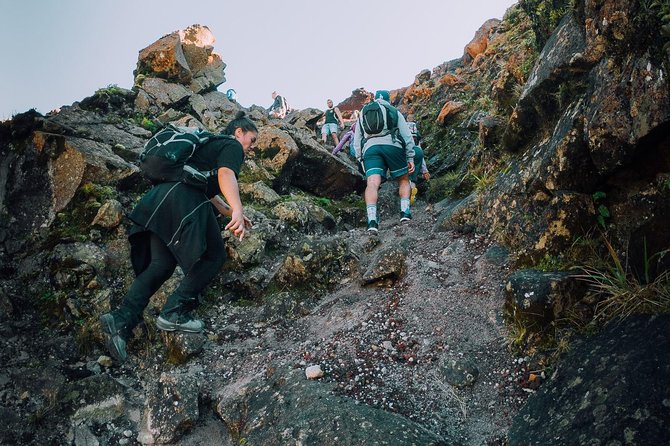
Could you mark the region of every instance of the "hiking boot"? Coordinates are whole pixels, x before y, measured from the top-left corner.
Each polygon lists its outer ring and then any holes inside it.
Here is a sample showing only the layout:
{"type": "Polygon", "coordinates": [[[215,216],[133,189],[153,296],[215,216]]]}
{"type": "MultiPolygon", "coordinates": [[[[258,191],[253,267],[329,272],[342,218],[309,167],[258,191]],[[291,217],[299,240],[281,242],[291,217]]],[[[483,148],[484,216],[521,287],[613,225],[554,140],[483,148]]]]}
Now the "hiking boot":
{"type": "Polygon", "coordinates": [[[112,314],[108,313],[101,315],[99,319],[105,339],[105,344],[107,349],[113,358],[122,363],[127,359],[126,344],[126,340],[120,333],[120,329],[117,325],[115,320],[112,314]]]}
{"type": "Polygon", "coordinates": [[[415,198],[418,192],[418,188],[415,186],[413,186],[411,190],[410,201],[410,205],[414,204],[415,200],[415,198]]]}
{"type": "Polygon", "coordinates": [[[372,221],[368,222],[367,229],[368,233],[372,235],[377,235],[378,233],[378,224],[376,220],[370,220],[372,221]]]}
{"type": "Polygon", "coordinates": [[[200,320],[191,318],[190,315],[183,315],[176,318],[176,321],[172,321],[160,316],[157,319],[156,324],[159,329],[165,331],[175,331],[191,333],[201,333],[204,329],[204,322],[200,320]]]}
{"type": "Polygon", "coordinates": [[[401,212],[400,219],[400,221],[401,223],[410,221],[412,218],[411,213],[408,211],[404,211],[406,212],[401,212]]]}

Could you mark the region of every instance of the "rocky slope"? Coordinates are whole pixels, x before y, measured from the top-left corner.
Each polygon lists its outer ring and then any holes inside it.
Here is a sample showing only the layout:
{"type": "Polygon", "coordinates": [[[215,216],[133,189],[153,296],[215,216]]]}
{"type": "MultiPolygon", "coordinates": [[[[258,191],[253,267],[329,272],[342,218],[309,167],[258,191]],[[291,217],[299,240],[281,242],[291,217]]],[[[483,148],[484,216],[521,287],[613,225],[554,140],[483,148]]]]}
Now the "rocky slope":
{"type": "MultiPolygon", "coordinates": [[[[125,215],[148,186],[136,167],[137,155],[159,121],[221,130],[240,107],[215,89],[225,80],[223,60],[213,51],[214,38],[206,27],[198,25],[167,35],[140,52],[133,90],[111,86],[45,117],[30,111],[0,125],[0,360],[0,410],[6,421],[0,444],[255,444],[259,445],[456,444],[663,444],[668,442],[668,367],[664,317],[640,317],[590,337],[575,330],[577,325],[598,331],[602,307],[619,301],[592,288],[613,269],[625,295],[643,296],[637,311],[667,311],[670,297],[666,274],[669,157],[668,5],[657,1],[527,0],[509,9],[503,21],[486,21],[459,59],[419,73],[411,86],[393,92],[393,102],[421,127],[433,177],[410,225],[397,226],[394,185],[383,185],[381,237],[369,238],[363,229],[362,179],[344,152],[334,158],[313,133],[321,110],[294,111],[283,120],[270,120],[259,106],[247,110],[260,127],[256,153],[245,162],[240,186],[255,228],[241,244],[224,233],[230,260],[206,293],[198,313],[208,323],[205,335],[167,335],[156,330],[154,320],[163,300],[179,281],[179,271],[154,297],[129,346],[131,360],[122,366],[112,363],[103,349],[96,317],[118,303],[131,280],[125,215]],[[590,282],[577,279],[567,267],[590,261],[590,282]],[[645,373],[652,393],[632,384],[645,373]]],[[[355,110],[369,94],[360,88],[340,104],[355,110]]]]}

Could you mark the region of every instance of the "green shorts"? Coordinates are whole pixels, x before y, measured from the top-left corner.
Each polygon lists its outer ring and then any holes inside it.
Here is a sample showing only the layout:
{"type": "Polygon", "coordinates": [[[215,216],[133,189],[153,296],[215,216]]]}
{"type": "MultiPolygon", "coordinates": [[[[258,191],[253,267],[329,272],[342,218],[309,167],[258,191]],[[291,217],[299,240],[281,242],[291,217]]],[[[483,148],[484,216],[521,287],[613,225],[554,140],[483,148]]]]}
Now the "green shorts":
{"type": "Polygon", "coordinates": [[[418,146],[413,147],[415,151],[414,160],[415,168],[414,172],[410,176],[410,180],[415,183],[421,170],[422,162],[423,164],[424,155],[423,150],[418,146]]]}
{"type": "Polygon", "coordinates": [[[363,157],[366,177],[377,174],[384,178],[387,170],[389,170],[391,178],[398,178],[408,173],[408,168],[405,150],[399,147],[392,145],[373,145],[366,150],[363,157]]]}

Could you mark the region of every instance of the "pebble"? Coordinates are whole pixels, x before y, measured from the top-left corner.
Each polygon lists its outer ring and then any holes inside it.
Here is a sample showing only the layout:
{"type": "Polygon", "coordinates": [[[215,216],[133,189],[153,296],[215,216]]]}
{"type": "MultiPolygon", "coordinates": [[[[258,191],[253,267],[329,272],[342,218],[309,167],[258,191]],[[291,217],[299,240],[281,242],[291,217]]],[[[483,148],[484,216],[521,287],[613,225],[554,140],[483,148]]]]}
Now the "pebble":
{"type": "Polygon", "coordinates": [[[102,355],[97,359],[97,363],[101,366],[107,367],[111,367],[112,365],[112,358],[108,356],[102,355]]]}
{"type": "Polygon", "coordinates": [[[320,378],[324,376],[324,373],[320,366],[321,365],[312,365],[314,366],[310,366],[305,369],[305,374],[307,379],[316,379],[320,378]]]}

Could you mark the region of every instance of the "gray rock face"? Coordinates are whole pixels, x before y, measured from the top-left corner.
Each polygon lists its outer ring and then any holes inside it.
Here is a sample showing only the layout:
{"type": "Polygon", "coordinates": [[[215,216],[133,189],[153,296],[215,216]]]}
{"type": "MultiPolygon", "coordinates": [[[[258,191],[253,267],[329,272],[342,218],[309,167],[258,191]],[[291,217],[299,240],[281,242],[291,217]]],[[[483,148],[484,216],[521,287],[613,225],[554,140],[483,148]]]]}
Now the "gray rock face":
{"type": "Polygon", "coordinates": [[[364,405],[357,405],[351,400],[333,395],[326,385],[305,378],[303,370],[293,370],[264,382],[258,380],[245,387],[242,392],[223,393],[217,398],[215,410],[227,426],[232,438],[238,440],[244,438],[250,444],[269,446],[280,446],[291,444],[330,446],[348,445],[355,446],[389,445],[400,446],[416,445],[433,446],[452,444],[401,416],[364,405]]]}
{"type": "Polygon", "coordinates": [[[509,446],[540,445],[544,446],[576,444],[583,445],[656,445],[667,444],[670,439],[668,424],[670,417],[670,339],[667,328],[670,323],[670,315],[653,317],[637,317],[610,327],[592,338],[578,340],[560,361],[552,378],[540,388],[539,392],[531,397],[515,418],[509,434],[509,446]]]}
{"type": "Polygon", "coordinates": [[[143,444],[155,444],[172,443],[183,434],[192,428],[199,416],[198,399],[198,387],[192,377],[162,373],[158,381],[151,392],[145,406],[141,431],[136,439],[143,444]]]}

